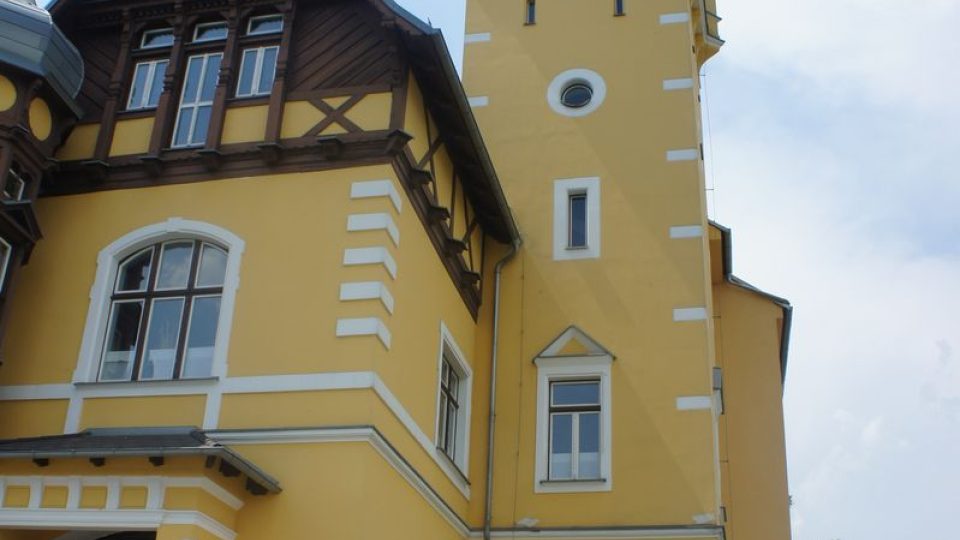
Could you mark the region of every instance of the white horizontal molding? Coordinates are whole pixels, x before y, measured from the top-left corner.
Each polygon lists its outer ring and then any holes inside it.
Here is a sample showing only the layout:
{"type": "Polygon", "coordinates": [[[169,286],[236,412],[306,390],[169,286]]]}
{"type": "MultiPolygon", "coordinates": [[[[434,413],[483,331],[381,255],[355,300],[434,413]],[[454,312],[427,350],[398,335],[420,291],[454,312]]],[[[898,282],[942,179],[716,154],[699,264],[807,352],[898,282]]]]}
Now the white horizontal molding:
{"type": "Polygon", "coordinates": [[[372,317],[368,318],[354,318],[340,319],[337,321],[336,332],[336,337],[373,336],[377,336],[385,347],[389,349],[391,345],[391,334],[385,324],[379,318],[372,317]]]}
{"type": "Polygon", "coordinates": [[[388,197],[399,214],[402,210],[402,200],[393,182],[385,179],[386,180],[379,180],[355,182],[351,185],[351,199],[360,199],[369,198],[388,197]]]}
{"type": "Polygon", "coordinates": [[[712,513],[705,513],[703,514],[697,514],[692,517],[693,522],[699,525],[708,524],[715,521],[715,515],[712,513]]]}
{"type": "Polygon", "coordinates": [[[673,162],[684,161],[694,161],[699,160],[700,156],[699,150],[695,148],[685,149],[667,150],[666,155],[667,161],[673,162]]]}
{"type": "Polygon", "coordinates": [[[284,375],[237,377],[227,379],[223,386],[223,392],[229,394],[257,393],[268,392],[294,392],[336,390],[345,390],[371,388],[376,376],[374,372],[337,372],[333,373],[312,373],[284,375]]]}
{"type": "Polygon", "coordinates": [[[394,298],[384,283],[377,281],[371,282],[357,282],[341,283],[340,290],[339,300],[344,301],[373,300],[379,299],[390,314],[393,314],[395,305],[394,298]]]}
{"type": "Polygon", "coordinates": [[[703,321],[707,319],[707,310],[703,307],[689,307],[687,308],[678,308],[673,310],[673,320],[676,322],[703,321]]]}
{"type": "Polygon", "coordinates": [[[675,226],[670,228],[670,238],[675,239],[702,238],[703,234],[703,227],[698,225],[691,225],[689,226],[675,226]]]}
{"type": "Polygon", "coordinates": [[[33,400],[45,400],[68,399],[73,391],[74,387],[72,384],[45,384],[43,385],[24,385],[6,386],[0,387],[0,401],[33,400]]]}
{"type": "Polygon", "coordinates": [[[370,247],[366,248],[345,248],[343,262],[344,266],[369,265],[383,265],[392,278],[396,280],[397,274],[397,264],[387,248],[381,247],[370,247]]]}
{"type": "Polygon", "coordinates": [[[465,44],[477,43],[488,42],[492,39],[491,33],[486,32],[484,33],[473,33],[465,34],[464,39],[465,44]]]}
{"type": "Polygon", "coordinates": [[[677,79],[667,79],[663,81],[663,90],[667,91],[671,91],[689,89],[693,88],[693,78],[679,78],[677,79]]]}
{"type": "Polygon", "coordinates": [[[366,214],[353,214],[348,216],[347,228],[348,232],[356,232],[384,230],[388,233],[395,246],[399,247],[400,239],[400,233],[392,217],[386,213],[370,213],[366,214]]]}
{"type": "MultiPolygon", "coordinates": [[[[591,529],[587,528],[567,529],[526,529],[496,530],[491,533],[492,538],[533,538],[542,540],[579,539],[585,540],[610,539],[631,540],[673,538],[708,538],[719,539],[723,538],[722,532],[719,527],[678,527],[674,528],[660,527],[619,527],[608,529],[591,529]]],[[[483,538],[483,531],[472,531],[470,538],[483,538]]]]}
{"type": "Polygon", "coordinates": [[[713,400],[711,396],[683,396],[676,399],[676,404],[677,410],[685,411],[698,410],[711,410],[713,406],[713,400]]]}
{"type": "Polygon", "coordinates": [[[86,530],[155,530],[164,524],[177,525],[191,525],[199,527],[222,540],[234,540],[237,533],[203,513],[194,511],[136,510],[70,510],[43,508],[41,509],[0,509],[0,527],[5,528],[86,530]]]}
{"type": "Polygon", "coordinates": [[[690,17],[689,13],[685,12],[677,12],[673,13],[660,14],[659,21],[661,25],[677,24],[686,23],[690,21],[690,17]]]}
{"type": "Polygon", "coordinates": [[[489,105],[489,100],[488,96],[474,96],[468,98],[469,106],[476,108],[481,107],[485,107],[489,105]]]}

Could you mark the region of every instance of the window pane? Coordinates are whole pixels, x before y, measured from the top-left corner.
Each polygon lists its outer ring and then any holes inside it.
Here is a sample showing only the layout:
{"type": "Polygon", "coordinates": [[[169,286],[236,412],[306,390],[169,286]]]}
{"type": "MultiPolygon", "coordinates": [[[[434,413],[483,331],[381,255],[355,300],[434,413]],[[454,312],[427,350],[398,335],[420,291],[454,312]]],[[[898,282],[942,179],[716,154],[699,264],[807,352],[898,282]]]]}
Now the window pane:
{"type": "Polygon", "coordinates": [[[453,403],[448,401],[446,418],[447,422],[446,439],[446,452],[449,457],[454,458],[456,454],[456,444],[458,411],[457,407],[453,405],[453,403]]]}
{"type": "Polygon", "coordinates": [[[549,479],[568,479],[572,477],[572,414],[553,414],[551,418],[551,434],[549,462],[549,479]]]}
{"type": "Polygon", "coordinates": [[[599,413],[581,413],[579,416],[579,452],[578,477],[582,479],[587,478],[600,478],[600,456],[599,452],[600,444],[600,422],[599,413]]]}
{"type": "Polygon", "coordinates": [[[120,265],[118,273],[118,278],[116,290],[121,292],[140,291],[146,290],[147,284],[149,277],[153,252],[153,248],[148,248],[136,254],[120,265]]]}
{"type": "Polygon", "coordinates": [[[143,107],[144,96],[147,89],[147,85],[151,63],[141,63],[136,66],[130,93],[128,105],[129,110],[143,107]]]}
{"type": "Polygon", "coordinates": [[[217,297],[201,297],[194,300],[193,305],[184,364],[182,371],[182,378],[209,377],[212,373],[213,353],[216,339],[221,299],[217,297]]]}
{"type": "Polygon", "coordinates": [[[587,232],[586,227],[586,195],[575,195],[570,197],[570,232],[569,245],[572,247],[580,247],[588,245],[586,237],[587,232]]]}
{"type": "Polygon", "coordinates": [[[209,244],[203,244],[199,269],[197,279],[197,287],[208,287],[221,286],[224,284],[227,256],[227,252],[209,244]]]}
{"type": "Polygon", "coordinates": [[[450,371],[450,375],[449,390],[452,397],[457,401],[459,397],[459,392],[460,380],[459,376],[451,367],[450,371]]]}
{"type": "Polygon", "coordinates": [[[213,100],[219,74],[220,63],[222,55],[216,54],[208,57],[206,69],[204,76],[203,85],[201,93],[201,101],[205,102],[209,102],[213,100]]]}
{"type": "Polygon", "coordinates": [[[257,49],[244,50],[240,75],[237,90],[237,94],[242,96],[251,95],[253,91],[252,87],[257,55],[257,49]]]}
{"type": "Polygon", "coordinates": [[[174,41],[174,35],[172,29],[163,29],[144,32],[142,46],[144,48],[163,47],[167,47],[172,45],[174,41]]]}
{"type": "Polygon", "coordinates": [[[282,32],[283,23],[282,17],[278,15],[276,16],[260,17],[252,18],[250,22],[248,34],[261,34],[282,32]]]}
{"type": "Polygon", "coordinates": [[[176,351],[179,339],[180,327],[184,301],[182,298],[170,299],[154,300],[149,318],[149,326],[145,344],[144,357],[141,369],[141,379],[173,379],[176,351]]]}
{"type": "Polygon", "coordinates": [[[157,289],[183,289],[187,287],[193,250],[193,242],[166,243],[163,248],[157,281],[157,289]]]}
{"type": "Polygon", "coordinates": [[[182,103],[195,103],[198,95],[198,89],[200,85],[200,78],[203,66],[204,57],[200,56],[194,56],[189,59],[186,74],[184,90],[182,98],[182,103]]]}
{"type": "Polygon", "coordinates": [[[196,144],[203,144],[206,140],[212,108],[211,106],[202,106],[197,108],[196,114],[197,116],[194,129],[194,133],[191,137],[191,143],[196,144]]]}
{"type": "Polygon", "coordinates": [[[269,94],[274,81],[278,51],[278,47],[270,47],[263,50],[258,94],[269,94]]]}
{"type": "Polygon", "coordinates": [[[152,81],[150,87],[150,91],[147,103],[146,104],[147,107],[157,107],[163,88],[163,81],[168,64],[168,61],[164,60],[156,63],[152,81]]]}
{"type": "Polygon", "coordinates": [[[194,110],[193,108],[185,108],[180,111],[180,113],[174,140],[174,146],[183,146],[189,144],[190,141],[189,136],[194,110]]]}
{"type": "Polygon", "coordinates": [[[447,400],[446,395],[441,393],[440,400],[438,426],[439,426],[438,441],[438,445],[440,448],[445,450],[447,446],[447,400]]]}
{"type": "Polygon", "coordinates": [[[214,23],[212,24],[207,24],[197,25],[195,32],[195,41],[209,41],[226,39],[228,30],[226,23],[214,23]]]}
{"type": "Polygon", "coordinates": [[[117,302],[113,304],[101,368],[100,379],[106,381],[127,380],[131,379],[135,357],[142,310],[142,300],[133,302],[117,302]]]}
{"type": "Polygon", "coordinates": [[[587,382],[567,383],[556,383],[552,384],[552,404],[560,406],[569,405],[598,405],[600,390],[598,381],[588,381],[587,382]]]}

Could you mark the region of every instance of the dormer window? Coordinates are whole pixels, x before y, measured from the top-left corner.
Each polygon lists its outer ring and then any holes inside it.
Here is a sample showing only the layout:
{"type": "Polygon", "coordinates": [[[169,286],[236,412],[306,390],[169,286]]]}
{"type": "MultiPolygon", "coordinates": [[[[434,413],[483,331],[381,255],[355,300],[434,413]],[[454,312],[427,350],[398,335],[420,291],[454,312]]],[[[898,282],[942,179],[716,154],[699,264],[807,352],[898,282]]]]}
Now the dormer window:
{"type": "Polygon", "coordinates": [[[270,94],[274,81],[279,47],[275,46],[246,49],[243,53],[240,74],[237,86],[236,97],[246,97],[261,96],[270,94]]]}
{"type": "Polygon", "coordinates": [[[279,33],[283,31],[283,20],[282,15],[277,14],[275,15],[267,15],[251,17],[248,22],[247,35],[261,35],[279,33]]]}
{"type": "Polygon", "coordinates": [[[194,31],[193,42],[205,42],[223,40],[227,39],[228,27],[226,22],[220,21],[218,22],[202,23],[196,25],[194,31]]]}
{"type": "Polygon", "coordinates": [[[169,47],[173,45],[174,39],[173,28],[163,28],[143,32],[140,47],[142,49],[147,49],[169,47]]]}
{"type": "Polygon", "coordinates": [[[28,179],[28,175],[22,172],[16,163],[9,169],[6,181],[0,194],[3,200],[10,201],[22,201],[28,179]]]}
{"type": "Polygon", "coordinates": [[[137,110],[153,108],[157,106],[163,87],[163,80],[169,61],[165,59],[142,62],[138,63],[135,69],[127,106],[127,110],[137,110]]]}

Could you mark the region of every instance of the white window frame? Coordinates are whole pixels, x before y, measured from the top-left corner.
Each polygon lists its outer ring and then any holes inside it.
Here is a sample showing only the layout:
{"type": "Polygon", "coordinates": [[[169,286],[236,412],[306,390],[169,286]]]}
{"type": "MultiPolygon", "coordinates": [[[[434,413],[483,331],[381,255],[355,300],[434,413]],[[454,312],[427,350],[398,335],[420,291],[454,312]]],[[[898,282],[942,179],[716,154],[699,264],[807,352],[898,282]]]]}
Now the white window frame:
{"type": "Polygon", "coordinates": [[[130,86],[127,107],[127,111],[153,109],[157,107],[157,103],[152,105],[148,103],[150,94],[152,93],[157,68],[161,63],[164,64],[164,71],[169,64],[169,59],[156,59],[147,61],[139,62],[135,66],[130,86]],[[147,72],[146,83],[140,104],[133,104],[132,102],[134,95],[133,91],[137,73],[141,66],[147,66],[147,72]]]}
{"type": "Polygon", "coordinates": [[[283,14],[269,14],[267,15],[263,15],[251,17],[249,18],[246,30],[246,35],[250,36],[253,35],[266,35],[283,33],[284,25],[283,14]],[[254,21],[263,20],[265,19],[279,19],[280,23],[280,29],[276,31],[265,31],[253,32],[252,29],[254,21]]]}
{"type": "MultiPolygon", "coordinates": [[[[175,239],[189,238],[206,241],[223,246],[227,251],[227,261],[210,379],[222,379],[226,377],[228,364],[227,360],[241,260],[245,245],[241,238],[223,228],[208,223],[177,218],[171,218],[165,222],[154,224],[132,231],[104,248],[98,255],[96,275],[90,295],[90,302],[77,365],[73,378],[74,383],[118,384],[114,382],[98,382],[101,354],[104,347],[112,296],[120,264],[129,256],[153,244],[175,239]]],[[[190,383],[198,378],[158,382],[170,384],[190,383]]],[[[120,382],[135,385],[158,381],[120,382]]]]}
{"type": "Polygon", "coordinates": [[[473,372],[464,354],[446,325],[441,320],[440,327],[440,337],[438,351],[436,378],[435,428],[434,433],[435,452],[440,464],[453,464],[457,470],[448,470],[447,473],[466,479],[469,469],[469,465],[473,372]],[[440,447],[440,430],[441,376],[444,356],[445,352],[449,361],[460,377],[460,385],[458,393],[460,407],[458,411],[457,430],[455,445],[455,455],[452,459],[440,447]]]}
{"type": "MultiPolygon", "coordinates": [[[[7,179],[6,181],[8,186],[12,178],[15,179],[20,184],[14,195],[6,200],[15,201],[22,201],[28,180],[24,179],[25,173],[19,172],[13,166],[8,169],[7,179]]],[[[4,186],[4,193],[7,189],[7,186],[4,186]]]]}
{"type": "Polygon", "coordinates": [[[7,274],[9,269],[9,265],[13,251],[12,245],[4,238],[0,237],[0,247],[5,248],[5,253],[0,260],[0,293],[4,292],[6,283],[7,274]]]}
{"type": "Polygon", "coordinates": [[[540,356],[535,361],[537,372],[537,412],[536,435],[536,458],[534,480],[534,492],[541,493],[602,492],[612,490],[612,402],[611,375],[612,355],[595,355],[593,356],[540,356]],[[550,398],[551,382],[577,381],[578,380],[600,380],[600,480],[549,480],[548,476],[550,420],[550,398]]]}
{"type": "Polygon", "coordinates": [[[229,27],[227,21],[215,21],[213,22],[201,23],[195,24],[194,29],[192,43],[205,43],[225,40],[228,36],[221,37],[200,39],[198,36],[201,29],[223,26],[229,35],[229,27]]]}
{"type": "Polygon", "coordinates": [[[174,42],[176,38],[172,28],[161,28],[157,29],[147,30],[143,32],[141,36],[140,49],[157,49],[170,47],[173,45],[146,45],[147,37],[151,35],[169,33],[174,36],[174,42]]]}
{"type": "MultiPolygon", "coordinates": [[[[244,49],[241,53],[241,65],[238,73],[236,97],[240,98],[264,96],[270,94],[273,86],[271,81],[270,88],[264,89],[257,88],[260,82],[262,74],[264,60],[267,49],[276,49],[279,58],[279,46],[275,45],[271,46],[255,47],[244,49]],[[249,93],[240,94],[240,79],[243,75],[247,60],[247,52],[256,50],[255,63],[251,84],[251,88],[249,93]]],[[[276,70],[276,63],[274,66],[274,73],[276,70]]]]}
{"type": "Polygon", "coordinates": [[[197,113],[201,107],[213,105],[213,99],[209,100],[202,100],[203,89],[202,85],[205,80],[211,57],[219,56],[222,64],[223,52],[214,52],[195,55],[188,57],[187,62],[187,73],[189,70],[189,65],[190,61],[196,58],[200,58],[203,63],[200,71],[198,84],[197,95],[195,101],[188,103],[185,100],[185,92],[188,82],[185,74],[181,89],[180,103],[177,110],[176,119],[172,136],[171,148],[187,148],[203,146],[206,141],[191,142],[195,134],[198,115],[197,113]],[[191,117],[188,142],[179,144],[178,145],[176,140],[182,113],[185,108],[192,108],[193,110],[191,117]]]}
{"type": "Polygon", "coordinates": [[[596,177],[562,179],[554,181],[554,212],[553,219],[554,241],[553,260],[570,260],[599,258],[601,253],[601,206],[600,179],[596,177]],[[586,246],[571,246],[571,196],[582,195],[586,196],[586,246]]]}

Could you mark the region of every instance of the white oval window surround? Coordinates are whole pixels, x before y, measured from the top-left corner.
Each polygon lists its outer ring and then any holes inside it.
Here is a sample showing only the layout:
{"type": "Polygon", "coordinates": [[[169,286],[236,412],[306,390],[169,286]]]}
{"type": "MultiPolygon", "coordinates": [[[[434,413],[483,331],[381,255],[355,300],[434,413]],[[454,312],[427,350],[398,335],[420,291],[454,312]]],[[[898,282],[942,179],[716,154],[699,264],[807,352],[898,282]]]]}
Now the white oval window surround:
{"type": "Polygon", "coordinates": [[[592,113],[602,105],[606,94],[606,86],[603,78],[596,72],[586,69],[571,69],[558,74],[550,84],[547,91],[547,99],[551,108],[559,114],[570,117],[581,117],[592,113]]]}

